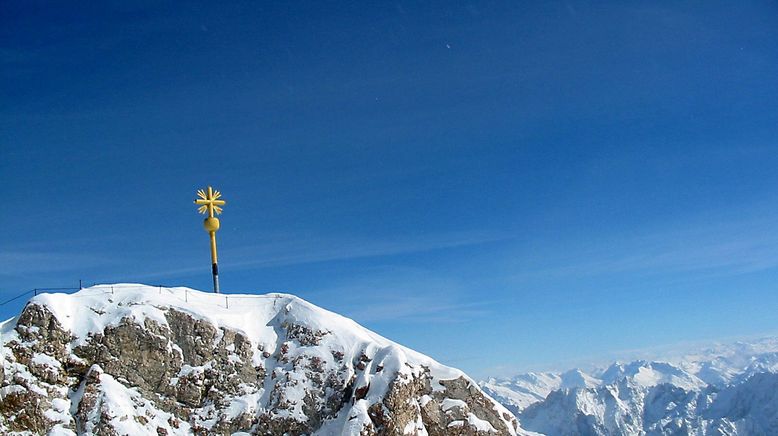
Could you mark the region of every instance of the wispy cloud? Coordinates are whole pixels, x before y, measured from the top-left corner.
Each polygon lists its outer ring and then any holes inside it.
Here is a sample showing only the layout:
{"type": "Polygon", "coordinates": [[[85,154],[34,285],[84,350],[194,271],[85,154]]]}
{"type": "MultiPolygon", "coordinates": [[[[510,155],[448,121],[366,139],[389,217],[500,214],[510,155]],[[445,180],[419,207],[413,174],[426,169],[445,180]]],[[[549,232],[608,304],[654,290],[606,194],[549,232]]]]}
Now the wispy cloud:
{"type": "Polygon", "coordinates": [[[89,254],[62,252],[28,251],[0,251],[0,276],[13,276],[25,274],[30,274],[56,272],[96,267],[106,265],[111,262],[107,257],[89,254]]]}
{"type": "MultiPolygon", "coordinates": [[[[224,258],[230,258],[229,262],[224,262],[222,267],[224,271],[267,268],[324,262],[339,261],[417,253],[471,246],[508,240],[511,235],[482,232],[462,232],[456,233],[429,235],[413,238],[380,239],[358,238],[350,236],[338,237],[305,237],[278,235],[265,242],[221,249],[224,258]]],[[[141,274],[138,278],[153,278],[181,276],[202,270],[202,265],[192,262],[191,266],[185,265],[141,274]]]]}
{"type": "Polygon", "coordinates": [[[778,268],[778,234],[775,230],[774,220],[766,218],[734,221],[721,225],[696,226],[683,229],[668,229],[630,238],[598,240],[584,247],[567,247],[563,255],[549,255],[527,268],[522,268],[513,278],[519,280],[535,277],[594,276],[624,273],[647,274],[684,274],[688,277],[713,277],[725,275],[744,274],[778,268]]]}
{"type": "Polygon", "coordinates": [[[487,315],[490,311],[489,306],[495,302],[473,301],[450,302],[444,303],[437,298],[405,296],[397,296],[390,299],[373,300],[368,304],[349,310],[350,316],[361,322],[371,322],[392,320],[393,321],[403,320],[409,322],[455,323],[464,322],[487,315]]]}
{"type": "Polygon", "coordinates": [[[105,248],[106,244],[118,244],[122,241],[113,235],[108,237],[75,238],[41,241],[30,241],[9,245],[0,250],[0,276],[37,275],[41,274],[92,269],[119,263],[119,257],[118,250],[109,250],[105,248]],[[94,248],[99,245],[103,248],[94,248]]]}
{"type": "Polygon", "coordinates": [[[311,293],[313,298],[320,298],[324,297],[342,313],[362,323],[387,321],[413,323],[418,322],[459,323],[481,318],[490,314],[497,302],[492,299],[474,299],[467,286],[455,278],[420,269],[387,266],[364,272],[356,277],[352,276],[337,284],[311,293]]]}
{"type": "Polygon", "coordinates": [[[237,248],[231,251],[235,260],[231,262],[231,268],[280,266],[339,260],[343,260],[422,252],[476,245],[507,240],[510,236],[502,234],[479,232],[464,232],[460,233],[429,235],[412,238],[380,239],[363,239],[351,237],[335,238],[302,239],[296,238],[237,248]]]}

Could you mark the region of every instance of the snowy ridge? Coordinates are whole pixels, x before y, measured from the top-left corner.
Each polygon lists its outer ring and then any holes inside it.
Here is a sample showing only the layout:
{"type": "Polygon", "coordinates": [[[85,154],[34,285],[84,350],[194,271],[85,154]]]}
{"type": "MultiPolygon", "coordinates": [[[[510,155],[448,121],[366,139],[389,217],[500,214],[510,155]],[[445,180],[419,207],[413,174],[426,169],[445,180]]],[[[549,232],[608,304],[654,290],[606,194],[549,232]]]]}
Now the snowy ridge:
{"type": "MultiPolygon", "coordinates": [[[[39,304],[47,307],[65,328],[75,336],[75,345],[83,344],[89,336],[104,331],[106,327],[117,326],[128,316],[141,325],[147,318],[167,326],[165,310],[174,309],[219,327],[224,327],[244,333],[259,344],[268,344],[279,340],[274,327],[283,322],[289,322],[318,330],[330,330],[340,345],[369,344],[384,347],[395,347],[409,358],[412,362],[434,366],[442,378],[454,378],[465,375],[461,371],[443,366],[429,357],[397,344],[366,329],[350,319],[312,304],[291,294],[275,293],[261,295],[243,294],[216,294],[183,287],[154,287],[137,284],[115,284],[111,285],[97,285],[72,294],[41,294],[30,300],[29,304],[39,304]],[[278,315],[283,310],[284,316],[278,315]]],[[[13,323],[5,322],[3,333],[10,332],[14,327],[13,323]]]]}
{"type": "Polygon", "coordinates": [[[563,373],[529,373],[506,379],[490,379],[479,384],[482,388],[516,414],[523,428],[544,434],[592,434],[596,435],[629,434],[778,434],[778,338],[766,338],[757,341],[718,345],[666,361],[638,360],[626,363],[617,362],[588,374],[576,369],[563,373]]]}
{"type": "Polygon", "coordinates": [[[207,293],[185,288],[160,288],[134,284],[100,285],[71,294],[42,294],[32,299],[19,316],[2,324],[3,364],[1,406],[6,411],[0,419],[0,430],[35,429],[69,434],[112,430],[124,435],[155,431],[166,434],[257,432],[268,434],[443,434],[449,426],[460,428],[462,434],[516,434],[519,430],[514,417],[504,407],[487,396],[465,374],[371,332],[351,320],[288,294],[244,295],[207,293]],[[33,399],[45,405],[43,413],[37,415],[23,405],[33,399]]]}
{"type": "Polygon", "coordinates": [[[553,391],[564,388],[572,388],[581,387],[585,388],[599,386],[602,382],[576,368],[564,373],[554,373],[550,372],[521,374],[510,379],[503,379],[491,378],[479,384],[485,391],[502,403],[512,412],[517,413],[534,403],[544,400],[553,391]]]}

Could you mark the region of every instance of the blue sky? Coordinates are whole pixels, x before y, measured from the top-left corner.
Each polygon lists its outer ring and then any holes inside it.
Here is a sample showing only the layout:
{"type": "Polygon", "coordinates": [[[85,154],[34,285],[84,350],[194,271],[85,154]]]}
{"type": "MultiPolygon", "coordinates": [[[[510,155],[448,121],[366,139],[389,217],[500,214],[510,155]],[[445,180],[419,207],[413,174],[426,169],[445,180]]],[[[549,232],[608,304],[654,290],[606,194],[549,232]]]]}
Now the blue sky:
{"type": "MultiPolygon", "coordinates": [[[[619,356],[630,350],[688,342],[778,333],[778,6],[773,2],[419,2],[316,2],[291,4],[134,2],[67,4],[10,1],[0,6],[0,181],[4,194],[4,236],[0,251],[0,298],[35,287],[128,281],[210,288],[208,241],[192,201],[196,189],[212,183],[228,200],[219,234],[222,288],[235,292],[287,291],[353,318],[384,335],[479,376],[549,368],[619,356]]],[[[22,301],[0,307],[5,318],[20,310],[22,301]]]]}

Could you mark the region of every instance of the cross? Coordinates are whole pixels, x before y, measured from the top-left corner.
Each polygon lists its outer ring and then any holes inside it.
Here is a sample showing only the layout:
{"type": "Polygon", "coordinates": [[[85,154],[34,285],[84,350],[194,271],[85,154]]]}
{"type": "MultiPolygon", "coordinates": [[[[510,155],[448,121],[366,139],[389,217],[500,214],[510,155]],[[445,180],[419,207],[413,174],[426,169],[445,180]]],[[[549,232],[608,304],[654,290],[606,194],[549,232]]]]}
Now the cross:
{"type": "Polygon", "coordinates": [[[219,293],[218,263],[216,239],[216,232],[220,226],[220,220],[213,215],[222,213],[222,208],[226,203],[224,200],[220,200],[221,194],[218,190],[214,190],[210,185],[206,190],[201,189],[196,192],[199,198],[194,201],[199,206],[198,211],[203,214],[208,214],[203,223],[205,230],[209,233],[211,254],[214,291],[219,293]]]}
{"type": "Polygon", "coordinates": [[[207,193],[202,189],[198,190],[197,194],[200,199],[195,200],[195,204],[200,205],[198,212],[209,215],[209,217],[214,217],[214,213],[219,214],[223,213],[221,207],[227,203],[223,200],[219,200],[221,194],[218,190],[214,190],[209,186],[207,189],[207,193]]]}

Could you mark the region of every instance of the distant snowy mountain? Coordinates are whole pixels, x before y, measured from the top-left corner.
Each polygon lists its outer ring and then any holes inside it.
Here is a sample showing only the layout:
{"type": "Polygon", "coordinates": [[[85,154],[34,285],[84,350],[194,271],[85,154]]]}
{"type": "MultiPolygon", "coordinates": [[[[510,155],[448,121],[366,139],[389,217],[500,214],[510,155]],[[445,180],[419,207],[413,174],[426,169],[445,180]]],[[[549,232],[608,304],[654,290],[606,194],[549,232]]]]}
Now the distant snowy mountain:
{"type": "Polygon", "coordinates": [[[522,374],[510,379],[489,379],[488,381],[479,383],[483,389],[513,412],[517,413],[529,406],[544,399],[553,391],[564,388],[575,388],[580,387],[584,388],[598,386],[601,382],[579,370],[575,369],[561,374],[547,372],[543,373],[532,373],[522,374]]]}
{"type": "Polygon", "coordinates": [[[74,294],[43,294],[32,299],[19,316],[2,324],[2,365],[0,369],[0,432],[22,434],[170,435],[174,434],[351,435],[513,435],[523,433],[515,419],[504,407],[490,398],[465,374],[388,340],[343,317],[317,307],[291,295],[219,295],[182,288],[161,288],[127,284],[88,288],[74,294]]]}
{"type": "Polygon", "coordinates": [[[579,370],[557,373],[524,374],[508,379],[492,379],[480,383],[482,389],[501,402],[518,417],[522,428],[543,434],[558,435],[778,435],[778,339],[771,338],[753,342],[721,345],[666,362],[640,360],[627,363],[616,362],[608,367],[587,374],[579,370]]]}

